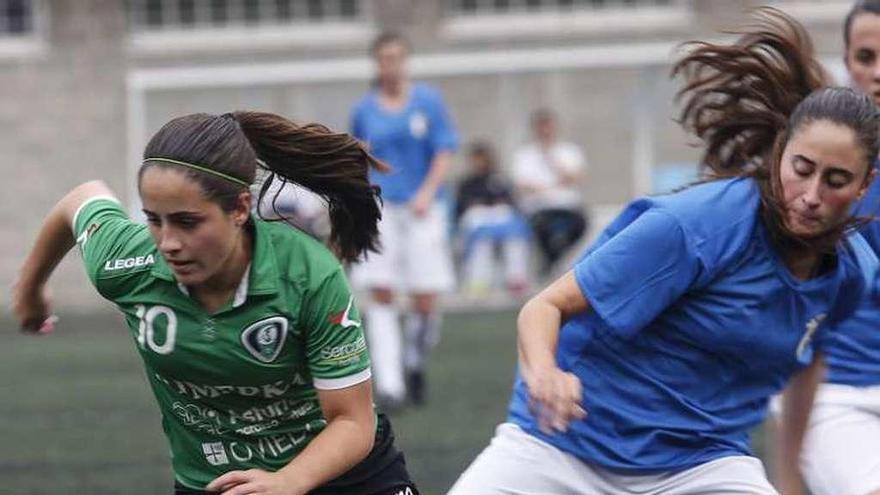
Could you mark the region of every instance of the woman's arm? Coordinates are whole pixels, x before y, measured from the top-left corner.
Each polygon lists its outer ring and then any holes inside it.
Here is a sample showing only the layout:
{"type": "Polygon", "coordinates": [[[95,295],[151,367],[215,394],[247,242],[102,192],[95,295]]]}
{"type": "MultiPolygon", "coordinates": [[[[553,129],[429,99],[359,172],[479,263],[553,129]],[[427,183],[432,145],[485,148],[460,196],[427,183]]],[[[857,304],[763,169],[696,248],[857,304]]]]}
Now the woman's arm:
{"type": "Polygon", "coordinates": [[[372,405],[371,379],[353,386],[338,390],[318,390],[318,396],[324,416],[328,423],[325,429],[319,434],[285,467],[274,473],[253,469],[245,471],[231,471],[215,479],[206,487],[206,491],[221,491],[222,495],[303,495],[344,473],[366,457],[372,448],[375,436],[376,420],[372,405]]]}
{"type": "Polygon", "coordinates": [[[450,151],[440,151],[435,156],[431,162],[429,170],[424,180],[409,204],[418,217],[420,217],[426,214],[433,202],[440,187],[444,182],[448,174],[451,165],[453,153],[450,151]]]}
{"type": "Polygon", "coordinates": [[[68,251],[75,245],[72,223],[74,216],[81,205],[87,200],[96,196],[114,197],[109,188],[102,181],[92,181],[80,185],[72,190],[57,203],[47,215],[39,231],[35,242],[19,271],[12,295],[13,311],[23,329],[31,331],[50,330],[45,325],[50,312],[48,299],[45,294],[45,285],[55,268],[68,251]]]}
{"type": "Polygon", "coordinates": [[[804,493],[804,486],[800,475],[799,462],[804,435],[808,427],[809,417],[811,411],[816,390],[824,378],[825,370],[824,358],[821,354],[817,353],[812,363],[806,368],[797,373],[790,381],[783,393],[782,400],[782,411],[779,422],[776,426],[776,459],[775,466],[777,487],[783,495],[798,495],[804,493]]]}
{"type": "Polygon", "coordinates": [[[574,374],[560,370],[555,359],[560,328],[564,320],[574,314],[587,311],[590,306],[576,282],[574,272],[569,271],[526,303],[519,314],[517,325],[518,329],[518,346],[520,371],[527,386],[533,407],[541,429],[547,432],[552,430],[565,431],[570,421],[585,417],[586,413],[581,406],[581,383],[574,374]]]}

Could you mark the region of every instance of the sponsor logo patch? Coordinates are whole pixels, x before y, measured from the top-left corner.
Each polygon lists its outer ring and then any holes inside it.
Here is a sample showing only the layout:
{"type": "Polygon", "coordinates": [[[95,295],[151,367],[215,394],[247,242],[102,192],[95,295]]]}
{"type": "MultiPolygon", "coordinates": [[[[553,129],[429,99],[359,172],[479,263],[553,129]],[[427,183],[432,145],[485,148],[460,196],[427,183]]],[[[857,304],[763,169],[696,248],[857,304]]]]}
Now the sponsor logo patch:
{"type": "Polygon", "coordinates": [[[202,443],[202,449],[208,463],[214,466],[229,464],[229,460],[223,444],[220,442],[215,442],[211,443],[202,443]]]}

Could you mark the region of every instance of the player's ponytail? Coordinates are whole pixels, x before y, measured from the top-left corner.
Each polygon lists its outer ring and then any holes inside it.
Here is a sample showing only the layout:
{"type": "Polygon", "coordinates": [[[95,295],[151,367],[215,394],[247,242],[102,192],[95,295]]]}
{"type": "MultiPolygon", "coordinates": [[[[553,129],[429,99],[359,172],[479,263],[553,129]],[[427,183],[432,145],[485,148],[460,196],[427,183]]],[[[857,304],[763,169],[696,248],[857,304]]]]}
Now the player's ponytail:
{"type": "MultiPolygon", "coordinates": [[[[368,251],[375,251],[379,248],[378,223],[381,217],[379,188],[369,182],[368,173],[371,167],[382,170],[388,169],[385,165],[370,155],[360,142],[348,134],[335,132],[320,124],[298,125],[279,115],[263,112],[239,111],[232,114],[258,157],[258,164],[271,173],[262,186],[257,202],[261,205],[273,181],[292,182],[317,194],[327,203],[331,223],[330,244],[339,257],[346,261],[355,261],[368,251]]],[[[274,210],[275,198],[271,198],[274,210]]]]}

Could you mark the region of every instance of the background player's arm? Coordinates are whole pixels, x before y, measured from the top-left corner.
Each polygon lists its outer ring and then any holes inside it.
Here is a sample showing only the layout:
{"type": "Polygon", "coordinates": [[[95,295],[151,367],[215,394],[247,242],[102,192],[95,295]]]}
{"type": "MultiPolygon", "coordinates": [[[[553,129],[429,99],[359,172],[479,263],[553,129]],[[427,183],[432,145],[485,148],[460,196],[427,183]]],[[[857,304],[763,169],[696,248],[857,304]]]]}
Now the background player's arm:
{"type": "Polygon", "coordinates": [[[425,179],[413,198],[411,205],[416,214],[421,216],[426,213],[431,206],[440,187],[445,181],[451,166],[451,162],[453,153],[450,151],[441,151],[436,154],[431,163],[429,171],[425,179]]]}
{"type": "Polygon", "coordinates": [[[520,370],[528,388],[534,411],[542,429],[564,431],[571,420],[583,418],[585,413],[581,406],[581,383],[575,375],[560,370],[555,359],[560,328],[564,320],[572,315],[587,311],[590,306],[578,285],[573,271],[569,271],[526,303],[519,314],[517,325],[518,329],[518,346],[520,370]]]}
{"type": "Polygon", "coordinates": [[[96,196],[114,197],[109,188],[102,181],[92,181],[80,185],[72,190],[57,203],[47,215],[38,233],[37,238],[19,272],[12,296],[14,313],[23,329],[35,331],[40,330],[49,315],[49,303],[45,293],[45,285],[54,269],[65,255],[75,244],[72,222],[79,207],[87,200],[96,196]]]}
{"type": "Polygon", "coordinates": [[[783,392],[781,420],[776,427],[777,441],[777,458],[775,464],[777,487],[783,495],[799,495],[805,492],[799,469],[799,461],[804,435],[808,425],[809,417],[818,385],[823,381],[825,372],[824,357],[818,352],[812,363],[793,377],[783,392]]]}
{"type": "Polygon", "coordinates": [[[429,115],[429,139],[434,152],[427,175],[410,203],[411,208],[417,216],[422,216],[429,210],[434,201],[437,192],[446,179],[450,168],[453,153],[458,147],[459,138],[441,95],[437,93],[429,96],[426,110],[429,115]]]}
{"type": "Polygon", "coordinates": [[[276,494],[303,495],[344,473],[367,456],[372,448],[376,430],[375,417],[372,406],[371,381],[367,380],[349,387],[335,390],[318,390],[318,396],[322,411],[328,423],[324,430],[311,441],[302,452],[283,468],[274,473],[256,469],[229,472],[215,479],[206,487],[206,491],[220,491],[222,495],[272,495],[276,494]]]}

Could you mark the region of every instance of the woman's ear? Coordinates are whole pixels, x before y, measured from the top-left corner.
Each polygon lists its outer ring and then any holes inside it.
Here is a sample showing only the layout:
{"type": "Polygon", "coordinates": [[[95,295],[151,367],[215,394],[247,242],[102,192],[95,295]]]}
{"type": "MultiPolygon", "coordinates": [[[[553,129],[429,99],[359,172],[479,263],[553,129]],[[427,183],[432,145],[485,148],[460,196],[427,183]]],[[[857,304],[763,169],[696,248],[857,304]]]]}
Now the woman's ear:
{"type": "Polygon", "coordinates": [[[235,223],[239,226],[243,226],[247,221],[250,216],[252,204],[252,194],[248,191],[244,191],[238,195],[235,208],[232,213],[234,217],[235,223]]]}

